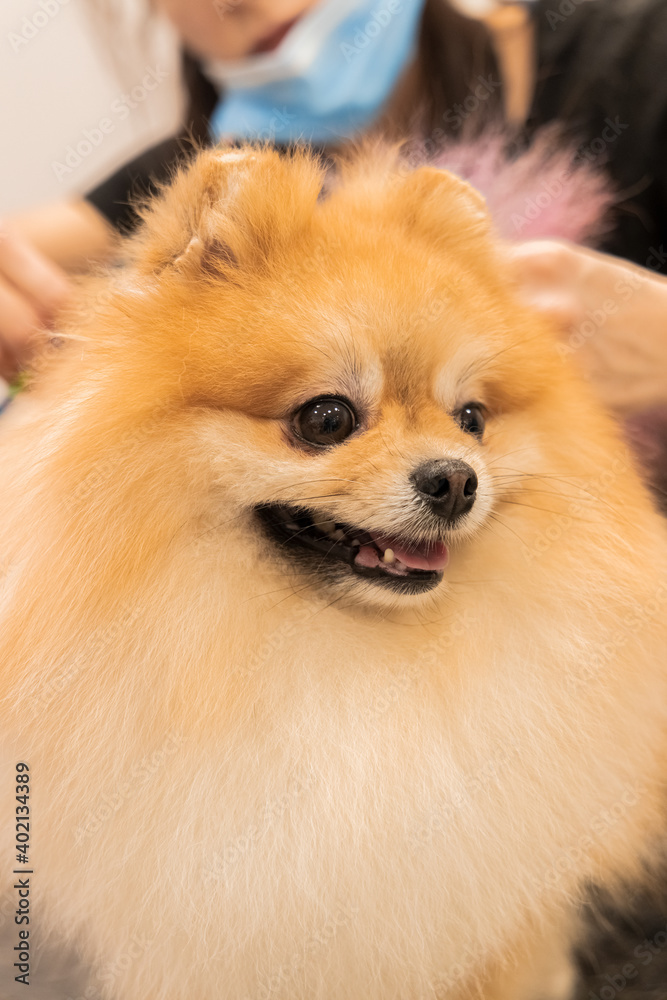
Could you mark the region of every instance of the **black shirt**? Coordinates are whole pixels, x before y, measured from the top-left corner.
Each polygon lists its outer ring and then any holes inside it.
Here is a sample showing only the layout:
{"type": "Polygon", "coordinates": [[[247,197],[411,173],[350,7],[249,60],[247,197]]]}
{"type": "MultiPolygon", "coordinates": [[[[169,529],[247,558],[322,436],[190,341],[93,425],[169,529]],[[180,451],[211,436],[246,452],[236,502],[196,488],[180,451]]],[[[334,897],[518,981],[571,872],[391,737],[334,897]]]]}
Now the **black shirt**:
{"type": "Polygon", "coordinates": [[[564,124],[566,136],[579,146],[581,157],[607,168],[618,195],[614,231],[603,248],[655,270],[667,273],[667,2],[663,0],[538,0],[534,5],[538,58],[538,80],[528,126],[530,132],[555,119],[564,124]]]}

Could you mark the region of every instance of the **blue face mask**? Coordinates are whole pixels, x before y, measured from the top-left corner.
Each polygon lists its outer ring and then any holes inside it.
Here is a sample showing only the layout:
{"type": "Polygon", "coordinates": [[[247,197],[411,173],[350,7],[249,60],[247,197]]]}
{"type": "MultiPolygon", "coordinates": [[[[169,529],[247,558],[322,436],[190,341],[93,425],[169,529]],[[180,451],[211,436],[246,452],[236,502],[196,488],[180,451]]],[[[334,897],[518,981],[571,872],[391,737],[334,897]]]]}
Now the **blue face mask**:
{"type": "Polygon", "coordinates": [[[236,62],[213,61],[204,65],[204,70],[211,80],[224,88],[224,97],[212,115],[211,132],[216,141],[222,137],[286,144],[299,141],[320,144],[334,144],[359,132],[376,120],[392,93],[403,71],[415,54],[421,13],[426,0],[324,0],[294,25],[275,51],[258,55],[236,62]]]}

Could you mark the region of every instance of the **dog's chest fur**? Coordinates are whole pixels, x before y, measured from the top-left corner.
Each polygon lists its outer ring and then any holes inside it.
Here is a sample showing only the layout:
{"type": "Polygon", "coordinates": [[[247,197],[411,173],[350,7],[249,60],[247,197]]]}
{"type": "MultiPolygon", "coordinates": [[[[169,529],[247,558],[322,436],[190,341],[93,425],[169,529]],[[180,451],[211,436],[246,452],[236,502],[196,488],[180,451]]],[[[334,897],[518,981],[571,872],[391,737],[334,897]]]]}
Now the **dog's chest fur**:
{"type": "MultiPolygon", "coordinates": [[[[177,594],[171,609],[173,647],[138,649],[119,634],[105,666],[124,664],[126,691],[99,714],[101,690],[84,686],[76,708],[77,732],[61,738],[57,765],[35,750],[31,754],[49,792],[38,803],[45,827],[55,832],[40,862],[44,892],[55,902],[53,915],[86,933],[93,910],[103,969],[122,958],[134,941],[155,942],[171,927],[174,936],[190,933],[208,959],[185,972],[191,956],[171,960],[164,984],[149,961],[134,960],[116,981],[132,996],[180,997],[175,984],[187,980],[198,996],[212,1000],[223,975],[231,997],[428,997],[439,983],[451,990],[482,970],[491,953],[520,932],[532,909],[551,915],[607,852],[625,841],[645,819],[637,776],[651,764],[630,734],[640,712],[646,726],[658,728],[660,711],[647,712],[651,692],[639,683],[623,706],[602,703],[598,677],[583,673],[575,626],[565,644],[552,621],[513,622],[499,593],[446,611],[439,621],[402,626],[289,598],[259,619],[242,611],[249,587],[237,584],[233,590],[210,593],[185,631],[177,594]],[[164,673],[148,704],[127,662],[165,656],[164,673]],[[228,610],[211,626],[215,601],[228,610]]],[[[583,614],[579,623],[590,638],[592,623],[583,614]]]]}

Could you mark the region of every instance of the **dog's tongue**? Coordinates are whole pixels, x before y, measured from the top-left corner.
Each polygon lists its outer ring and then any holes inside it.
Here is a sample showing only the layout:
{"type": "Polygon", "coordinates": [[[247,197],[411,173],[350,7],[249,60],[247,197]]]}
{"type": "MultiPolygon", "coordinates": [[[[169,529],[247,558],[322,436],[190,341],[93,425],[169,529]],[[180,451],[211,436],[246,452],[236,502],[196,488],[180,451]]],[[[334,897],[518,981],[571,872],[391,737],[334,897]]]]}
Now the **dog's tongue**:
{"type": "Polygon", "coordinates": [[[425,543],[419,546],[407,548],[398,540],[371,532],[372,537],[376,544],[383,552],[388,549],[392,550],[395,558],[404,564],[407,568],[439,572],[446,567],[449,557],[448,549],[442,542],[430,543],[425,543]]]}

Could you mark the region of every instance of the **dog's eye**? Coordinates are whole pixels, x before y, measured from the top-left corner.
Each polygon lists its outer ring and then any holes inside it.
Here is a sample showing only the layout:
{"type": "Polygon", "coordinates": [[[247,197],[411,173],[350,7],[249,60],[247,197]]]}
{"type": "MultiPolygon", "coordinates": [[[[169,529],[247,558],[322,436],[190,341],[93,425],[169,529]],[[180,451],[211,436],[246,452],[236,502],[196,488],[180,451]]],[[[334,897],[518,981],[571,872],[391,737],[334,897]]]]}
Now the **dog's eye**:
{"type": "Polygon", "coordinates": [[[329,446],[337,444],[344,440],[355,430],[357,423],[355,414],[350,405],[342,399],[332,397],[330,398],[319,398],[308,403],[299,410],[294,421],[294,426],[298,436],[307,442],[319,446],[329,446]]]}
{"type": "Polygon", "coordinates": [[[480,437],[483,435],[485,427],[485,420],[482,408],[479,404],[473,403],[468,403],[463,407],[459,413],[459,421],[461,428],[467,432],[480,437]]]}

